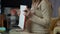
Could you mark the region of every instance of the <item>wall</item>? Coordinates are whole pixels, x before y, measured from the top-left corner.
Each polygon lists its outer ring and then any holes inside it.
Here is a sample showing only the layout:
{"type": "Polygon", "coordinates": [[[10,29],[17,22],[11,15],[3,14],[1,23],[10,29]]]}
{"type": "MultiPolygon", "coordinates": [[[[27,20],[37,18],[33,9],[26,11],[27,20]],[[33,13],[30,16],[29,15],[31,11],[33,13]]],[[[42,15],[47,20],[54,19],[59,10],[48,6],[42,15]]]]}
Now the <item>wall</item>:
{"type": "Polygon", "coordinates": [[[57,17],[58,15],[58,8],[60,5],[60,0],[48,0],[52,3],[53,11],[53,17],[57,17]]]}

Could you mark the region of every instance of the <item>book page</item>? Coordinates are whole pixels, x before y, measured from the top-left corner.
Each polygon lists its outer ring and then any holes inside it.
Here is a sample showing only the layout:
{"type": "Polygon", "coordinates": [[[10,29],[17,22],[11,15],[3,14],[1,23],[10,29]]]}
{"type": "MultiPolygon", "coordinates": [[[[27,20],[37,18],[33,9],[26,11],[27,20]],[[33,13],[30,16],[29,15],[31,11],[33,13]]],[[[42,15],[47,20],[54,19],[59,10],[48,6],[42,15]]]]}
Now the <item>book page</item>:
{"type": "Polygon", "coordinates": [[[23,31],[24,27],[25,17],[24,12],[25,14],[24,9],[25,11],[26,7],[25,5],[21,5],[20,8],[21,14],[20,12],[19,21],[19,25],[18,25],[23,31]]]}

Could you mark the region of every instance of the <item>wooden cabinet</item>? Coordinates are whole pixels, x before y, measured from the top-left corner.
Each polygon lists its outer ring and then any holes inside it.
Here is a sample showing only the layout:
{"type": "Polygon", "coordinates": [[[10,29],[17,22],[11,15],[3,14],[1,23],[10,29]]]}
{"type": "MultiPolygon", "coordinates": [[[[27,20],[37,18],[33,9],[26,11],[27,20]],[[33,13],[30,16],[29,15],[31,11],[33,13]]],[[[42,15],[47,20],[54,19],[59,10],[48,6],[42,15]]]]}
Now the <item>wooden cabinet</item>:
{"type": "Polygon", "coordinates": [[[1,27],[5,24],[3,23],[4,21],[4,16],[2,15],[0,15],[0,27],[1,27]]]}

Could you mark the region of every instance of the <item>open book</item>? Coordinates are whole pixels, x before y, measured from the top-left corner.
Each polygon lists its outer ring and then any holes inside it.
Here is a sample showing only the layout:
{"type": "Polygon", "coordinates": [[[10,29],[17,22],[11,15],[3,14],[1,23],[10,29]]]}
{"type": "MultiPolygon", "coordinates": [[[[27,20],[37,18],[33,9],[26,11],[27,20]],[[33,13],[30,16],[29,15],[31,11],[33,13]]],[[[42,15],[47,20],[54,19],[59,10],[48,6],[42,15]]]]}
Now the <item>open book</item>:
{"type": "Polygon", "coordinates": [[[24,10],[26,9],[26,5],[20,5],[20,12],[21,10],[19,18],[19,23],[18,25],[23,31],[24,29],[25,17],[24,12],[25,14],[24,10]]]}

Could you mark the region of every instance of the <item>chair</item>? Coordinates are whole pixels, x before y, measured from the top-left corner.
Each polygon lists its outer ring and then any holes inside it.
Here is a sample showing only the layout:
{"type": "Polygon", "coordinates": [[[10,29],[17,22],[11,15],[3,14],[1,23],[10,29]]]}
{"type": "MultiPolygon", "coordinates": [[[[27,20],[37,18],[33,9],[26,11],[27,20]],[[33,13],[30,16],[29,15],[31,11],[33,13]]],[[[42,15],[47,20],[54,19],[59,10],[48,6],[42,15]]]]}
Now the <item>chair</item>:
{"type": "Polygon", "coordinates": [[[55,28],[56,26],[58,21],[60,21],[60,18],[52,18],[51,20],[51,24],[49,28],[50,33],[53,34],[53,29],[55,32],[55,28]]]}
{"type": "Polygon", "coordinates": [[[58,26],[54,28],[53,33],[54,34],[60,33],[60,27],[58,26]]]}

